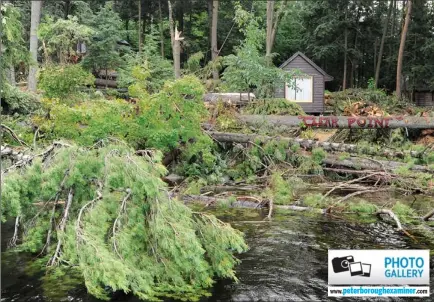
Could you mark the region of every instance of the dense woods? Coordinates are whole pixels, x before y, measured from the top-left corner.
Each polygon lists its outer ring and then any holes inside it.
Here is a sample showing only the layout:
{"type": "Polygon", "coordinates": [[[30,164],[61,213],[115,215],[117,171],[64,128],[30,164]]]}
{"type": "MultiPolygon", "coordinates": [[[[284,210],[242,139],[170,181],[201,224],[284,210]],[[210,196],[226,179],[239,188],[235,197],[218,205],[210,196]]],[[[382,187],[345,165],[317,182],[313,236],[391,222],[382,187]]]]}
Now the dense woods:
{"type": "MultiPolygon", "coordinates": [[[[297,51],[302,51],[336,79],[327,85],[329,90],[357,87],[366,87],[372,82],[392,93],[397,88],[406,92],[416,88],[433,88],[433,20],[434,10],[432,1],[384,1],[360,0],[356,1],[239,1],[250,20],[255,19],[259,28],[263,29],[257,38],[261,41],[256,47],[267,56],[271,56],[274,64],[278,65],[297,51]]],[[[111,52],[108,39],[129,42],[128,51],[139,52],[148,51],[150,39],[154,41],[153,51],[172,61],[174,54],[177,67],[177,42],[179,38],[180,67],[186,71],[194,59],[202,67],[209,65],[215,82],[227,67],[219,59],[233,53],[244,38],[245,21],[233,20],[238,2],[216,1],[154,1],[150,0],[113,2],[113,17],[101,14],[96,22],[89,14],[97,15],[104,1],[10,1],[20,14],[19,20],[23,27],[20,46],[30,45],[32,60],[36,60],[36,49],[50,48],[52,41],[40,39],[39,47],[35,45],[36,31],[40,18],[42,25],[62,19],[66,20],[75,17],[80,26],[98,26],[95,22],[110,26],[110,32],[101,32],[99,27],[96,34],[105,39],[92,36],[92,43],[87,42],[89,53],[97,51],[101,56],[103,51],[111,52]],[[175,29],[180,35],[175,39],[175,29]]],[[[22,59],[7,63],[18,72],[19,80],[24,80],[28,71],[30,76],[29,88],[33,89],[34,67],[23,68],[22,59]]],[[[74,38],[70,37],[71,47],[68,54],[71,61],[77,49],[74,38]]],[[[105,63],[105,68],[113,68],[127,63],[123,60],[116,63],[112,55],[110,64],[105,63]]],[[[39,52],[39,61],[50,59],[39,52]]],[[[58,52],[54,57],[61,61],[58,52]]],[[[17,43],[17,38],[13,38],[11,43],[17,43]]]]}
{"type": "Polygon", "coordinates": [[[412,238],[412,230],[427,242],[432,242],[432,204],[415,210],[409,205],[397,202],[386,209],[363,197],[378,192],[432,197],[434,193],[434,113],[431,107],[416,107],[415,92],[425,92],[434,97],[434,2],[426,0],[225,1],[174,0],[6,1],[1,2],[1,147],[2,223],[13,221],[14,230],[9,246],[17,252],[30,253],[39,269],[52,276],[63,275],[68,268],[78,274],[90,294],[106,301],[117,292],[132,293],[144,300],[175,299],[198,300],[209,292],[216,279],[227,278],[236,281],[237,254],[248,251],[243,233],[209,212],[217,207],[267,209],[265,221],[271,220],[275,210],[305,211],[342,219],[348,212],[370,216],[389,215],[398,226],[397,233],[412,238]],[[324,116],[308,116],[299,103],[288,100],[286,90],[297,90],[297,80],[305,76],[299,69],[285,70],[279,66],[298,51],[313,60],[311,67],[327,70],[321,78],[326,87],[318,92],[324,116]],[[283,87],[286,91],[279,99],[275,92],[283,87]]]}

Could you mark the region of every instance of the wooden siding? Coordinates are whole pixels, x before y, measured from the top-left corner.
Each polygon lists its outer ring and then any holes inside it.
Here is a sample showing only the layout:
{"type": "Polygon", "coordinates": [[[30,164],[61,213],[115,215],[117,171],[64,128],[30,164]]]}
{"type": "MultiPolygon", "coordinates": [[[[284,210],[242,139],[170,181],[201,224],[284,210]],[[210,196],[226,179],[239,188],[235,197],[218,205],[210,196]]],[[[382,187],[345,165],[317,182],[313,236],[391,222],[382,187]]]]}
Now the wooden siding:
{"type": "MultiPolygon", "coordinates": [[[[316,69],[300,56],[298,56],[284,67],[283,65],[283,69],[288,71],[295,68],[300,70],[302,72],[313,77],[313,103],[308,103],[302,102],[298,103],[303,109],[307,113],[322,113],[324,110],[324,93],[325,87],[324,80],[324,76],[316,69]]],[[[279,85],[275,92],[275,98],[285,98],[285,83],[279,85]]]]}
{"type": "Polygon", "coordinates": [[[414,95],[414,99],[417,106],[426,107],[434,107],[434,92],[415,92],[414,95]]]}

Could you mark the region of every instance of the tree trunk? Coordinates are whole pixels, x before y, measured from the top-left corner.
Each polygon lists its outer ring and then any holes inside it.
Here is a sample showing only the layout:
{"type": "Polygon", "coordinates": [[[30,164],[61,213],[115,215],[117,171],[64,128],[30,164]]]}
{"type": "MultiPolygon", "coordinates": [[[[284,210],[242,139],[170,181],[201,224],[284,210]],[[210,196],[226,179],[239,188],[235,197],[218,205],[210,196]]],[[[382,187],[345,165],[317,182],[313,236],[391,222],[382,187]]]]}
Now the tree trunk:
{"type": "Polygon", "coordinates": [[[387,34],[388,26],[388,25],[390,21],[391,14],[393,7],[393,1],[390,1],[387,16],[385,20],[383,29],[382,38],[380,43],[380,47],[377,60],[375,75],[375,88],[377,88],[379,79],[381,65],[384,48],[385,39],[387,34]]]}
{"type": "MultiPolygon", "coordinates": [[[[311,150],[314,148],[321,148],[328,152],[344,152],[357,154],[360,150],[359,146],[352,144],[324,142],[306,139],[285,137],[275,137],[252,134],[230,133],[208,131],[207,133],[215,140],[219,142],[234,143],[240,143],[244,144],[254,142],[266,143],[271,141],[287,143],[288,149],[291,145],[298,144],[305,150],[311,150]]],[[[383,156],[389,158],[403,158],[407,155],[418,159],[421,155],[421,152],[413,151],[404,152],[387,149],[378,149],[378,146],[372,146],[370,147],[364,148],[364,154],[372,156],[383,156]]]]}
{"type": "Polygon", "coordinates": [[[342,90],[346,90],[347,86],[347,68],[348,62],[347,64],[348,56],[348,35],[347,20],[347,16],[348,6],[346,6],[345,9],[345,20],[344,39],[344,66],[343,75],[342,90]]]}
{"type": "MultiPolygon", "coordinates": [[[[212,61],[214,61],[214,64],[218,56],[217,34],[218,22],[218,11],[219,1],[215,0],[214,0],[212,4],[212,14],[211,35],[211,49],[212,61]]],[[[214,67],[212,74],[213,74],[213,79],[218,81],[219,77],[219,72],[214,67]]]]}
{"type": "Polygon", "coordinates": [[[349,29],[345,28],[344,37],[344,65],[343,78],[342,89],[345,90],[346,90],[347,82],[347,59],[348,37],[348,30],[349,29]]]}
{"type": "Polygon", "coordinates": [[[138,44],[139,42],[138,49],[140,55],[142,52],[143,36],[141,22],[142,10],[142,6],[141,4],[142,0],[139,0],[138,3],[138,21],[139,35],[138,44]]]}
{"type": "Polygon", "coordinates": [[[16,85],[15,70],[14,66],[11,64],[10,66],[6,68],[6,75],[7,81],[8,81],[10,85],[14,86],[16,85]]]}
{"type": "Polygon", "coordinates": [[[399,48],[397,64],[396,85],[396,94],[398,98],[402,98],[402,88],[401,84],[402,80],[402,69],[404,53],[406,38],[409,26],[411,19],[412,4],[412,0],[408,0],[407,4],[407,8],[404,26],[401,35],[400,47],[399,48]]]}
{"type": "Polygon", "coordinates": [[[367,116],[350,117],[346,116],[289,116],[267,115],[238,115],[237,118],[241,121],[249,125],[256,126],[266,125],[277,126],[300,127],[301,124],[307,127],[324,128],[374,129],[386,129],[403,128],[403,127],[411,129],[427,129],[434,128],[434,117],[406,116],[377,116],[373,117],[367,116]]]}
{"type": "Polygon", "coordinates": [[[273,26],[274,6],[274,2],[273,0],[269,0],[267,1],[266,20],[266,58],[270,60],[271,53],[272,49],[272,36],[273,26]]]}
{"type": "Polygon", "coordinates": [[[174,26],[172,6],[170,1],[168,1],[169,13],[169,23],[171,36],[172,50],[174,65],[174,71],[175,79],[176,79],[180,78],[181,74],[180,65],[180,42],[182,39],[180,36],[180,31],[179,33],[176,27],[177,26],[174,26]]]}
{"type": "Polygon", "coordinates": [[[69,18],[68,17],[70,13],[71,4],[71,0],[65,0],[64,3],[64,18],[65,20],[69,18]]]}
{"type": "Polygon", "coordinates": [[[161,1],[158,1],[159,17],[159,22],[160,40],[160,47],[161,55],[164,59],[165,54],[164,53],[164,40],[163,25],[162,14],[161,5],[161,1]]]}
{"type": "Polygon", "coordinates": [[[41,14],[42,8],[42,1],[31,1],[31,19],[30,42],[30,46],[29,50],[30,52],[30,56],[32,61],[29,67],[28,84],[28,90],[34,92],[36,91],[37,87],[37,82],[36,77],[38,69],[38,63],[37,59],[38,49],[38,42],[37,31],[40,21],[41,14]]]}

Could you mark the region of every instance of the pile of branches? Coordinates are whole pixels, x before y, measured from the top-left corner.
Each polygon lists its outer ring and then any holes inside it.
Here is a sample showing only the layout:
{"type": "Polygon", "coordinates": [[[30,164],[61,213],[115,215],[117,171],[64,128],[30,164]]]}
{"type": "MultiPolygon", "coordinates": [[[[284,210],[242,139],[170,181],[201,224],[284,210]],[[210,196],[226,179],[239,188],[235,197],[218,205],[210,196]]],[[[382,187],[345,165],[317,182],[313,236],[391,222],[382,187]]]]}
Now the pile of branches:
{"type": "Polygon", "coordinates": [[[90,293],[99,298],[107,299],[110,291],[132,292],[141,299],[155,300],[165,296],[196,300],[212,285],[214,277],[235,278],[233,269],[238,261],[233,254],[247,249],[241,233],[212,215],[193,211],[180,202],[171,198],[161,178],[167,171],[161,163],[161,153],[151,150],[141,150],[140,156],[128,147],[120,143],[106,145],[101,143],[93,148],[82,148],[57,144],[36,156],[21,158],[21,164],[4,171],[2,189],[2,221],[12,218],[16,220],[15,232],[10,245],[20,244],[20,248],[46,258],[47,268],[58,269],[65,266],[78,268],[90,293]]]}

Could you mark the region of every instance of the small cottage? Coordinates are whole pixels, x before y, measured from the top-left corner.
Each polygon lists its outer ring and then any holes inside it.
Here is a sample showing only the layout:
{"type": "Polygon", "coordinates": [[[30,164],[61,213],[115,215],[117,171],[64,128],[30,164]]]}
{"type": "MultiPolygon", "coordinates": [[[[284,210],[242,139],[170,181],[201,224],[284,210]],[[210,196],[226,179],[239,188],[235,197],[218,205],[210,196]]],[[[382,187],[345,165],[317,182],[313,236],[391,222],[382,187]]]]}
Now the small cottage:
{"type": "Polygon", "coordinates": [[[280,68],[289,71],[293,69],[299,69],[303,75],[296,77],[295,84],[297,88],[289,86],[286,83],[277,89],[275,97],[278,98],[283,98],[295,102],[301,106],[306,113],[324,113],[324,102],[325,82],[333,80],[334,79],[301,52],[297,52],[280,66],[280,68]]]}

